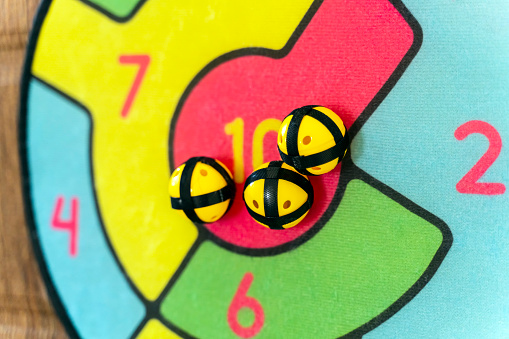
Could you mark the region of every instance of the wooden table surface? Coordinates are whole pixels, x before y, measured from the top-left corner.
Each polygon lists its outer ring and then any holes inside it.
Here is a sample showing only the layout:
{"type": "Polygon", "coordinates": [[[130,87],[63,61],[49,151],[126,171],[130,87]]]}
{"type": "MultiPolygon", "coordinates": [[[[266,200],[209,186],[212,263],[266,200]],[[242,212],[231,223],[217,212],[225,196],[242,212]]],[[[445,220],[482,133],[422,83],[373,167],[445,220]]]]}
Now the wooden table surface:
{"type": "Polygon", "coordinates": [[[0,0],[0,338],[68,338],[48,299],[28,236],[23,207],[20,177],[20,168],[17,143],[18,132],[17,123],[19,92],[21,72],[28,35],[39,0],[0,0]]]}

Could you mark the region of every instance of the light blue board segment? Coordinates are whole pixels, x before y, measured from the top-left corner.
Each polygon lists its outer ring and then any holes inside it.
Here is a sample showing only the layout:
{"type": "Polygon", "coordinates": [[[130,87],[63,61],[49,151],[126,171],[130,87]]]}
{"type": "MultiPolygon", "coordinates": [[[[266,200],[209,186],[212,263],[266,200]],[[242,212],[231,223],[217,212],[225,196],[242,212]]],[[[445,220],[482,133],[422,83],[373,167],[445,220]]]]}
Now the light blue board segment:
{"type": "Polygon", "coordinates": [[[355,163],[372,175],[444,220],[452,230],[454,239],[453,246],[433,279],[413,300],[392,318],[364,337],[370,338],[509,338],[509,75],[509,2],[505,0],[474,1],[470,0],[438,1],[404,0],[405,4],[422,26],[424,37],[421,49],[397,85],[361,130],[352,145],[352,155],[355,163]],[[494,126],[501,135],[504,145],[500,156],[481,181],[505,183],[508,191],[502,196],[486,196],[461,194],[456,191],[455,185],[488,149],[488,141],[483,135],[475,134],[462,141],[455,140],[454,132],[459,126],[470,120],[483,120],[494,126]]]}
{"type": "Polygon", "coordinates": [[[91,120],[83,109],[35,79],[30,82],[27,118],[27,142],[32,204],[38,236],[46,264],[54,284],[73,324],[83,338],[103,338],[107,339],[128,338],[139,324],[144,315],[144,307],[130,288],[115,261],[104,238],[95,204],[89,157],[91,120]],[[77,257],[69,257],[69,233],[52,229],[50,223],[58,195],[65,198],[62,219],[68,220],[70,212],[70,197],[79,197],[79,232],[77,257]]]}

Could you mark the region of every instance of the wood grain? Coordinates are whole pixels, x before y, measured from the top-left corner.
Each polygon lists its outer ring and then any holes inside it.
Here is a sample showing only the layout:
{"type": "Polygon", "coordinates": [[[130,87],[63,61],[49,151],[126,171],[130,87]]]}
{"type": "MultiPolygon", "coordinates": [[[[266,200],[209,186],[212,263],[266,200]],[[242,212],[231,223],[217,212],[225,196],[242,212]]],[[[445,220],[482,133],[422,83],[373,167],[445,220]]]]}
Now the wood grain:
{"type": "Polygon", "coordinates": [[[20,79],[28,33],[38,4],[38,0],[0,0],[0,338],[68,338],[48,299],[29,239],[24,215],[21,188],[20,169],[17,144],[18,131],[17,122],[20,79]]]}

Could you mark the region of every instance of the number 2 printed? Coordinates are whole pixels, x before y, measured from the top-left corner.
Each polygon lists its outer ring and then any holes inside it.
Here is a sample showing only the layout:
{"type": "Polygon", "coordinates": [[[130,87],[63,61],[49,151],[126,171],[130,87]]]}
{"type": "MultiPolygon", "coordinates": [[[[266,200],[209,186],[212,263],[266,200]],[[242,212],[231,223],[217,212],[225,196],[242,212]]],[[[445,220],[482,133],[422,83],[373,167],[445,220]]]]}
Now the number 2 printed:
{"type": "Polygon", "coordinates": [[[457,183],[456,188],[459,193],[470,194],[493,195],[499,195],[505,193],[506,188],[504,184],[500,183],[483,183],[478,181],[495,161],[501,152],[502,146],[502,140],[497,130],[491,125],[485,122],[477,120],[473,120],[465,123],[456,129],[454,136],[459,140],[463,140],[471,134],[478,133],[486,136],[489,141],[489,147],[487,151],[462,179],[457,183]]]}

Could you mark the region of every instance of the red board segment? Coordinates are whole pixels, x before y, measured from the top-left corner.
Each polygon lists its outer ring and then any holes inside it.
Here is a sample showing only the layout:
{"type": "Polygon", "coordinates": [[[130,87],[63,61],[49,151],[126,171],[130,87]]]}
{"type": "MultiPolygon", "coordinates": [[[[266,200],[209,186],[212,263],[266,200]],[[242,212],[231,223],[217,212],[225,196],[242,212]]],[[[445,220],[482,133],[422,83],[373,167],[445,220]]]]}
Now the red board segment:
{"type": "MultiPolygon", "coordinates": [[[[252,143],[254,130],[263,121],[270,118],[281,120],[295,108],[306,105],[315,104],[326,106],[337,112],[349,128],[389,78],[413,43],[413,32],[405,20],[389,1],[325,1],[300,36],[292,50],[284,58],[276,59],[264,56],[243,56],[221,64],[205,75],[192,91],[176,119],[173,152],[175,165],[182,163],[192,156],[204,155],[216,158],[225,163],[230,169],[234,169],[231,137],[224,132],[225,125],[240,117],[244,120],[243,143],[244,168],[246,177],[252,170],[252,143]]],[[[245,209],[241,197],[243,184],[236,185],[239,193],[230,212],[220,221],[206,226],[211,232],[228,243],[248,248],[267,248],[281,245],[297,238],[311,228],[329,207],[337,187],[340,170],[338,168],[327,175],[311,178],[315,193],[315,204],[308,215],[300,225],[284,231],[267,230],[252,220],[245,209]]],[[[264,144],[264,161],[279,160],[275,133],[267,133],[264,144]]]]}

